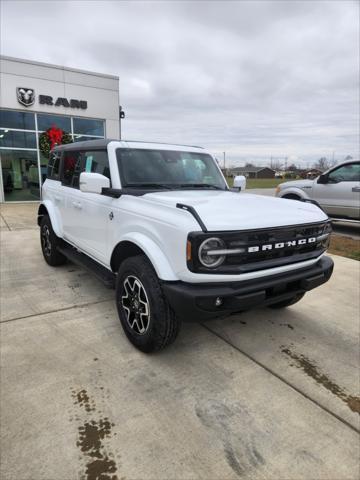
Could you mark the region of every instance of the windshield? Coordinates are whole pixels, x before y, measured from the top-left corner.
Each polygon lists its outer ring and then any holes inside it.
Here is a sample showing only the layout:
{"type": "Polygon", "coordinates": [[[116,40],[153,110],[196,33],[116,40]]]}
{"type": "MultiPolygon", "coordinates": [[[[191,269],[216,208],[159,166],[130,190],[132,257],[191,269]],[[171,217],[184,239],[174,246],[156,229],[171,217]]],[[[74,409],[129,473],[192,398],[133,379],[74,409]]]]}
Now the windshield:
{"type": "Polygon", "coordinates": [[[175,189],[196,189],[205,188],[226,190],[227,186],[212,157],[207,154],[179,151],[154,150],[136,149],[117,149],[117,157],[120,173],[122,186],[127,187],[175,189]]]}

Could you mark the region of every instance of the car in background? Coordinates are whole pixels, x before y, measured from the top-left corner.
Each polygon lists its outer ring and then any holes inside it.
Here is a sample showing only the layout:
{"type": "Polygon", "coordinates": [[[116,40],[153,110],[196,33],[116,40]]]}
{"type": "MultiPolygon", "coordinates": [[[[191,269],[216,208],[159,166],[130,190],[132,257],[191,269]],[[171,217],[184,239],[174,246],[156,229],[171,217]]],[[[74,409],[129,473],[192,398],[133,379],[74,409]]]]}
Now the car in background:
{"type": "Polygon", "coordinates": [[[351,160],[335,166],[313,180],[298,180],[281,183],[276,189],[276,196],[281,198],[307,201],[312,200],[319,204],[324,211],[333,219],[360,222],[360,162],[351,160]]]}

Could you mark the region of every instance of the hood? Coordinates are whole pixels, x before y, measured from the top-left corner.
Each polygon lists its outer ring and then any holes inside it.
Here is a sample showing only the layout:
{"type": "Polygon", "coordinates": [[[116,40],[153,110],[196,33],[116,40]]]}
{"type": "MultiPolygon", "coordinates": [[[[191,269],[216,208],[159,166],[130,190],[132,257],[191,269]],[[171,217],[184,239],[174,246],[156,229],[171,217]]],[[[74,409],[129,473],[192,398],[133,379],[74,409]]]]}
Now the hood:
{"type": "Polygon", "coordinates": [[[258,195],[225,191],[166,191],[146,194],[143,198],[156,203],[175,207],[179,203],[194,207],[209,231],[224,231],[254,229],[303,224],[323,221],[328,218],[324,212],[313,204],[302,202],[258,195]]]}
{"type": "Polygon", "coordinates": [[[288,188],[292,187],[303,188],[303,187],[308,188],[313,186],[314,180],[304,179],[302,180],[297,180],[285,182],[279,184],[280,190],[281,190],[284,188],[288,188]]]}

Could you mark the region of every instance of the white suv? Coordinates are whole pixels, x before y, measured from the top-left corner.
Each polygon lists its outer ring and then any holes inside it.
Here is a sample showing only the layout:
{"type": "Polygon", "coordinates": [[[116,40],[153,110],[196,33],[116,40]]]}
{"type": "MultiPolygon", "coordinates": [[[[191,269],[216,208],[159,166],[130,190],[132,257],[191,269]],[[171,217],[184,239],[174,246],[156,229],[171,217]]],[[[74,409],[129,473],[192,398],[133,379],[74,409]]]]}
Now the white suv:
{"type": "Polygon", "coordinates": [[[360,161],[349,161],[333,167],[323,174],[313,180],[298,180],[281,183],[276,190],[276,196],[283,198],[296,200],[305,199],[311,199],[317,202],[332,219],[355,221],[360,222],[360,161]]]}
{"type": "Polygon", "coordinates": [[[174,340],[179,330],[181,321],[203,320],[223,316],[258,306],[285,307],[299,301],[305,292],[327,281],[332,273],[333,261],[324,254],[328,245],[331,228],[327,215],[314,204],[233,192],[229,188],[214,158],[200,147],[121,141],[97,140],[59,146],[52,151],[38,215],[43,256],[50,266],[61,265],[68,259],[83,265],[116,290],[116,303],[120,320],[127,337],[140,350],[149,352],[163,348],[174,340]]]}

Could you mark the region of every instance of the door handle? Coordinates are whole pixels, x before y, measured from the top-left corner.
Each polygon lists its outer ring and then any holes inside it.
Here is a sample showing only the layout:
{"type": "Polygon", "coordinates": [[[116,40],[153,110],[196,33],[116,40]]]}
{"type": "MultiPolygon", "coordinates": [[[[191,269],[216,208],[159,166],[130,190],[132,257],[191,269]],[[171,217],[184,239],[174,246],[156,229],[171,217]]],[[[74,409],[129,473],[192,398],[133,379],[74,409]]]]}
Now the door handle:
{"type": "Polygon", "coordinates": [[[360,192],[360,186],[358,187],[354,187],[352,188],[352,192],[360,192]]]}
{"type": "Polygon", "coordinates": [[[74,208],[81,209],[82,207],[81,203],[80,202],[72,201],[72,204],[74,208]]]}
{"type": "Polygon", "coordinates": [[[55,195],[54,197],[55,201],[59,202],[61,199],[61,197],[55,195]]]}

